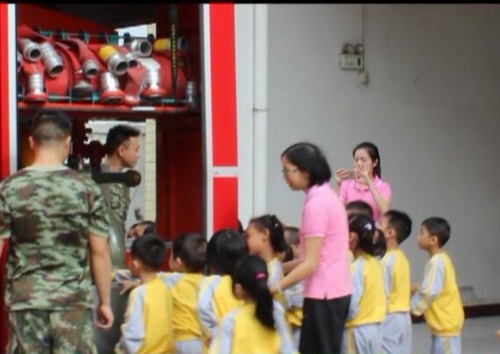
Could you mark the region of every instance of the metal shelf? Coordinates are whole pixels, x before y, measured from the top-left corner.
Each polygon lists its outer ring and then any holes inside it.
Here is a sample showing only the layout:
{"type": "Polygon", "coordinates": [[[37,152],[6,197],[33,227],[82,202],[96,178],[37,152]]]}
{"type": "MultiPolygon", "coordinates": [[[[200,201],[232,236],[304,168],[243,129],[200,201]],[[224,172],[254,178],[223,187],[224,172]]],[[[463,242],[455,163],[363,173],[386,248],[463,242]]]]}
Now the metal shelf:
{"type": "Polygon", "coordinates": [[[99,115],[106,116],[125,116],[129,118],[143,119],[149,115],[154,116],[164,115],[173,116],[200,116],[200,110],[191,110],[185,105],[138,106],[117,105],[101,104],[96,103],[90,104],[81,103],[51,102],[41,104],[29,103],[23,101],[19,101],[17,106],[20,111],[27,112],[34,112],[40,109],[53,109],[62,110],[80,116],[87,117],[99,115]]]}

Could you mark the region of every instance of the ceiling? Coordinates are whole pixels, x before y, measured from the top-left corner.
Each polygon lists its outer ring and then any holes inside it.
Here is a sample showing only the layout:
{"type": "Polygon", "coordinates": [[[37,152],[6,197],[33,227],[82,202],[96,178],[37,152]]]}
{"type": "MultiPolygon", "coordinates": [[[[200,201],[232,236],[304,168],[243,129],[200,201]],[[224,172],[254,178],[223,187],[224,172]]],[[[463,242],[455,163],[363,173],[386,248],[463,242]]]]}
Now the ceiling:
{"type": "Polygon", "coordinates": [[[158,4],[153,3],[133,4],[101,3],[80,4],[76,3],[47,3],[42,6],[52,9],[64,12],[71,15],[107,26],[118,28],[152,23],[156,21],[156,13],[158,4]]]}

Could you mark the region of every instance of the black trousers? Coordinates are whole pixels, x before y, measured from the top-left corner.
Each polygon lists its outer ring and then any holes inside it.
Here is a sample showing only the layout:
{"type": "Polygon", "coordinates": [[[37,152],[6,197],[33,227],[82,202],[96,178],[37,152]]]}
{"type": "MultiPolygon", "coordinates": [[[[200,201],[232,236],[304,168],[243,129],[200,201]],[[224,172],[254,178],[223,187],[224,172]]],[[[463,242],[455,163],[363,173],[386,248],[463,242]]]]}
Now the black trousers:
{"type": "Polygon", "coordinates": [[[327,300],[322,300],[305,298],[303,305],[303,317],[299,348],[300,354],[340,354],[342,346],[342,342],[345,323],[347,318],[351,295],[343,297],[327,300]]]}

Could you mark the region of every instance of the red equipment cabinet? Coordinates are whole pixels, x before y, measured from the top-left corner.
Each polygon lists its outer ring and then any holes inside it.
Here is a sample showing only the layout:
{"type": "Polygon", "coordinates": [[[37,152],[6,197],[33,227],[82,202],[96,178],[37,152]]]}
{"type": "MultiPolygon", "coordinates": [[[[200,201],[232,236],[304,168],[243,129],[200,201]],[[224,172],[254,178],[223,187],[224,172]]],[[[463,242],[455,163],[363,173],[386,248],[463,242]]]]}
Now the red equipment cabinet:
{"type": "MultiPolygon", "coordinates": [[[[189,41],[189,71],[185,74],[198,85],[201,99],[200,110],[193,112],[182,112],[172,107],[158,107],[146,114],[123,105],[114,107],[95,104],[56,102],[45,105],[67,111],[73,119],[85,120],[95,116],[108,117],[113,120],[155,118],[157,123],[157,220],[159,233],[170,239],[181,232],[188,231],[203,232],[208,238],[215,230],[225,227],[237,228],[238,212],[238,174],[223,175],[216,172],[220,169],[238,167],[237,120],[236,111],[235,13],[234,4],[179,4],[178,9],[178,33],[189,41]]],[[[89,33],[112,32],[115,27],[93,21],[93,17],[82,17],[69,14],[64,4],[38,5],[0,3],[0,176],[4,178],[30,162],[31,153],[25,143],[27,132],[20,122],[35,113],[39,106],[17,100],[16,70],[16,28],[24,24],[52,30],[59,28],[70,32],[84,30],[89,33]]],[[[158,37],[167,37],[170,29],[168,4],[146,4],[155,7],[154,11],[158,37]]],[[[3,310],[0,319],[1,336],[0,347],[2,352],[6,344],[6,318],[3,310]]],[[[0,265],[2,284],[4,284],[5,250],[0,265]]],[[[98,4],[86,4],[86,8],[96,6],[104,13],[108,11],[98,4]]],[[[128,16],[125,9],[122,16],[128,16]]]]}

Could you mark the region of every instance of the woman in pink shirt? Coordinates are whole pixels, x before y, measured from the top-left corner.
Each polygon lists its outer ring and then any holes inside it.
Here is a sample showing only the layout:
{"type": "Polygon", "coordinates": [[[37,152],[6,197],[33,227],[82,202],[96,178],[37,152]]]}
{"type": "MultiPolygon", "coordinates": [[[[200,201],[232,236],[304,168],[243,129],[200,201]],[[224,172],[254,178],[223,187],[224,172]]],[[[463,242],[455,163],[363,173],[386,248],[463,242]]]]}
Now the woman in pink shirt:
{"type": "Polygon", "coordinates": [[[349,306],[352,283],[350,276],[348,256],[349,238],[347,215],[343,203],[329,184],[332,174],[326,159],[318,147],[312,144],[301,142],[288,147],[281,155],[284,177],[291,189],[306,192],[300,229],[300,263],[270,290],[275,293],[304,280],[303,318],[299,349],[302,354],[340,353],[344,328],[349,306]]]}
{"type": "Polygon", "coordinates": [[[336,171],[336,188],[342,201],[346,204],[352,201],[361,200],[369,204],[372,208],[375,222],[378,222],[383,214],[390,209],[391,201],[391,188],[389,183],[381,179],[381,168],[380,155],[376,145],[369,142],[364,142],[357,145],[353,150],[354,166],[354,171],[343,168],[336,171]]]}

